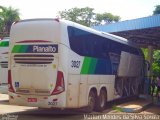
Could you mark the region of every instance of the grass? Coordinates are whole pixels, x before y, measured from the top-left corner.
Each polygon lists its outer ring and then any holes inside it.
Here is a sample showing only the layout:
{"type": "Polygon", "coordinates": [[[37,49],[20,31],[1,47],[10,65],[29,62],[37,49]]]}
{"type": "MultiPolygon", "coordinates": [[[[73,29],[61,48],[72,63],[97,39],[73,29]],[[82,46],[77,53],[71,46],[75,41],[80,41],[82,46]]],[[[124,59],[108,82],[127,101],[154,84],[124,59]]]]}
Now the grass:
{"type": "Polygon", "coordinates": [[[114,106],[113,104],[112,109],[118,111],[119,112],[123,112],[122,108],[118,107],[115,105],[114,106]]]}

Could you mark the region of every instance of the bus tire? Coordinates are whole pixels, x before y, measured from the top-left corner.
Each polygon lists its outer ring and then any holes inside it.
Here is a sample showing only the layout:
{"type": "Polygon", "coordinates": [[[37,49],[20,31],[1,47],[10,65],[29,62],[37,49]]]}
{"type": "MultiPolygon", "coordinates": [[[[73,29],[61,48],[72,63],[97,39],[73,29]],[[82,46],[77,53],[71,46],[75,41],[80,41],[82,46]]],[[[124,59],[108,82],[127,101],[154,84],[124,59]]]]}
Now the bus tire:
{"type": "Polygon", "coordinates": [[[89,93],[88,100],[87,112],[91,112],[95,109],[96,101],[96,94],[92,89],[89,93]]]}
{"type": "Polygon", "coordinates": [[[100,94],[97,99],[97,105],[96,103],[97,107],[96,105],[96,111],[101,112],[104,110],[105,110],[106,106],[107,98],[107,93],[105,89],[101,89],[100,94]]]}

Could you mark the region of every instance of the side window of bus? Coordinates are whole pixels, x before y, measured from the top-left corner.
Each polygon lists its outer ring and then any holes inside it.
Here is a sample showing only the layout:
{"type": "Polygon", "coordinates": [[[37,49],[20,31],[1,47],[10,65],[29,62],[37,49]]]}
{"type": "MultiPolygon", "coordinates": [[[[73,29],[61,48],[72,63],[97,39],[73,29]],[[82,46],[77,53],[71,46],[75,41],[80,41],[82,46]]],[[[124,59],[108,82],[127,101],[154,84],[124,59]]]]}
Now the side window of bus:
{"type": "Polygon", "coordinates": [[[77,36],[76,32],[78,32],[76,30],[71,27],[68,27],[68,35],[70,44],[70,48],[75,52],[79,54],[81,54],[83,50],[83,46],[81,45],[83,45],[83,41],[81,40],[82,38],[77,36]]]}
{"type": "Polygon", "coordinates": [[[121,52],[121,47],[122,47],[120,43],[113,41],[111,41],[111,52],[118,54],[122,53],[121,52]]]}
{"type": "Polygon", "coordinates": [[[93,36],[95,37],[93,38],[96,44],[94,44],[94,50],[93,48],[94,55],[93,53],[94,56],[99,58],[103,58],[103,51],[102,44],[103,46],[103,41],[102,37],[97,36],[93,36]]]}
{"type": "Polygon", "coordinates": [[[92,37],[91,33],[81,30],[80,29],[69,26],[68,25],[68,30],[70,46],[72,50],[80,55],[85,56],[92,56],[93,52],[93,44],[95,44],[91,38],[92,38],[92,37]]]}
{"type": "Polygon", "coordinates": [[[97,46],[97,42],[94,35],[90,33],[85,31],[87,33],[84,35],[84,39],[85,43],[83,46],[85,47],[83,54],[85,56],[94,57],[94,55],[96,51],[95,50],[95,46],[97,46]]]}
{"type": "Polygon", "coordinates": [[[70,26],[68,26],[68,30],[70,46],[72,50],[82,56],[86,56],[93,57],[101,58],[105,59],[108,55],[108,54],[110,47],[109,41],[110,41],[108,38],[108,42],[106,38],[105,38],[91,33],[74,27],[70,26]]]}
{"type": "Polygon", "coordinates": [[[102,47],[102,55],[104,58],[108,58],[108,54],[110,51],[110,41],[108,40],[103,40],[102,47]]]}

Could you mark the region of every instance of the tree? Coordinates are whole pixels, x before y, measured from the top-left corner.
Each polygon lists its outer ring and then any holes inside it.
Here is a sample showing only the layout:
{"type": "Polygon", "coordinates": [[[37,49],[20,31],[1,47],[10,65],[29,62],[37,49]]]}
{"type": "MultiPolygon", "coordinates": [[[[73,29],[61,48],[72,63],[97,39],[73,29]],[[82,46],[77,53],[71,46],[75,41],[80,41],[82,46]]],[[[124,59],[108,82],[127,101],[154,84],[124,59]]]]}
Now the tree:
{"type": "Polygon", "coordinates": [[[12,23],[20,19],[19,14],[19,13],[18,9],[15,9],[11,7],[6,8],[8,7],[6,7],[0,6],[0,22],[1,24],[0,25],[1,29],[0,27],[1,32],[9,34],[12,23]]]}
{"type": "MultiPolygon", "coordinates": [[[[160,74],[160,50],[155,50],[153,54],[153,62],[151,66],[152,67],[153,75],[154,76],[159,76],[160,74]]],[[[143,49],[144,56],[147,61],[148,49],[144,49],[143,47],[142,51],[143,49]]]]}
{"type": "Polygon", "coordinates": [[[155,7],[156,7],[154,11],[153,10],[153,15],[160,14],[160,5],[156,5],[155,7]]]}
{"type": "MultiPolygon", "coordinates": [[[[160,74],[160,50],[155,50],[153,56],[154,61],[152,65],[153,73],[154,76],[159,76],[160,74]]],[[[160,5],[156,5],[155,8],[154,12],[153,10],[153,15],[155,15],[160,14],[160,5]]]]}
{"type": "Polygon", "coordinates": [[[66,18],[64,19],[72,21],[78,23],[79,23],[86,26],[91,26],[92,21],[91,23],[91,21],[94,15],[94,14],[93,10],[95,9],[87,7],[85,8],[80,8],[74,7],[76,8],[72,8],[68,10],[60,11],[58,13],[61,18],[66,18]]]}
{"type": "Polygon", "coordinates": [[[79,8],[75,7],[76,8],[72,8],[68,10],[60,11],[59,10],[58,14],[60,17],[65,19],[68,20],[84,25],[89,27],[90,26],[98,25],[103,24],[107,24],[113,22],[117,22],[121,19],[120,18],[119,16],[115,16],[110,13],[105,13],[101,14],[97,13],[94,13],[94,9],[92,8],[87,7],[83,8],[79,8]]]}
{"type": "Polygon", "coordinates": [[[154,51],[153,57],[154,61],[152,65],[153,73],[153,75],[158,76],[160,75],[160,50],[155,50],[157,51],[154,51]]]}
{"type": "Polygon", "coordinates": [[[96,19],[99,25],[100,24],[104,22],[106,24],[114,22],[118,22],[120,19],[120,17],[118,16],[114,16],[113,14],[105,12],[106,13],[101,14],[97,13],[99,14],[96,14],[96,19]]]}

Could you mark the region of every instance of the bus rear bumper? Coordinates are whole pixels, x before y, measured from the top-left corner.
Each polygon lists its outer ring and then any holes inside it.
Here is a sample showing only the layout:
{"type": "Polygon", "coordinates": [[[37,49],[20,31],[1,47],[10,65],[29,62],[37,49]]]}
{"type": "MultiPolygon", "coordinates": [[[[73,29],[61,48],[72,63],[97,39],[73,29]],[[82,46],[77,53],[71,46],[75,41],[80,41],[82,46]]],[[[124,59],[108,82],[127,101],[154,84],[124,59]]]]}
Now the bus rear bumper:
{"type": "Polygon", "coordinates": [[[14,105],[27,106],[35,107],[44,108],[65,108],[66,106],[65,107],[64,99],[60,99],[59,100],[59,96],[56,95],[52,96],[44,96],[28,95],[17,94],[10,92],[9,93],[9,103],[14,105]],[[62,100],[64,101],[60,101],[62,100]]]}

